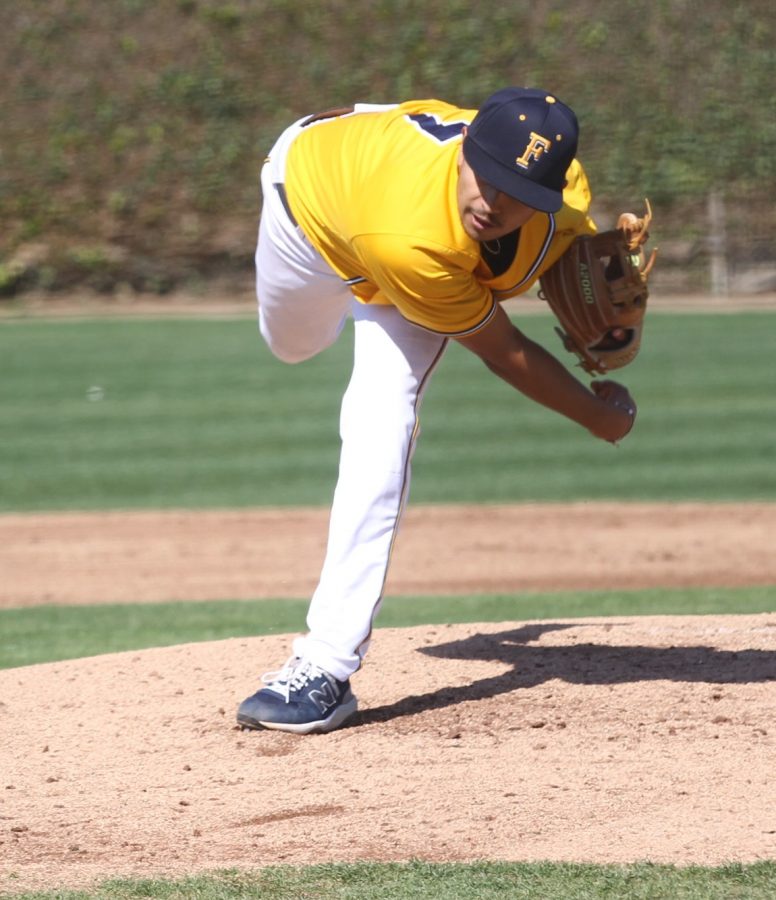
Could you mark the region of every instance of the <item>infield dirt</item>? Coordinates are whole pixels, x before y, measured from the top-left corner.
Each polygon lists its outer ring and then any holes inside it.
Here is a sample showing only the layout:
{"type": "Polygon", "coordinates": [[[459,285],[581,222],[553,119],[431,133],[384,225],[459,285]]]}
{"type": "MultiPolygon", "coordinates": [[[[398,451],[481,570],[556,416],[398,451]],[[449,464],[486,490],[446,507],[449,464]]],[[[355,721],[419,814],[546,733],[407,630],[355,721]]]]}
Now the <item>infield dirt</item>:
{"type": "MultiPolygon", "coordinates": [[[[270,732],[242,732],[233,727],[236,704],[288,655],[288,636],[258,637],[110,655],[0,671],[0,827],[1,889],[84,885],[111,875],[181,875],[221,868],[348,860],[559,860],[719,864],[776,857],[774,712],[776,708],[776,613],[753,616],[622,617],[377,630],[366,666],[352,680],[362,708],[351,725],[330,735],[302,738],[270,732]]],[[[578,504],[566,506],[410,508],[397,546],[388,593],[480,593],[586,587],[609,589],[680,585],[776,585],[776,563],[772,550],[776,505],[655,505],[578,504]]],[[[307,595],[314,583],[325,545],[325,512],[309,510],[0,516],[1,606],[307,595]]]]}

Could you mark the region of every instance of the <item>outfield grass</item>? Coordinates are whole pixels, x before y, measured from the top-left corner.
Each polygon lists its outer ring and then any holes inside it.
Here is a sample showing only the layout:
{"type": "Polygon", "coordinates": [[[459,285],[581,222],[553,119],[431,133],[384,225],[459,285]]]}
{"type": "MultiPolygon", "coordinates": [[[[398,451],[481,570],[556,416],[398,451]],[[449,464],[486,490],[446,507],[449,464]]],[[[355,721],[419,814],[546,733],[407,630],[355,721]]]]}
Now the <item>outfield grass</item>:
{"type": "MultiPolygon", "coordinates": [[[[322,356],[297,367],[275,361],[259,341],[254,321],[246,320],[165,320],[9,321],[0,325],[0,423],[0,511],[329,504],[337,465],[339,400],[347,380],[352,349],[350,333],[322,356]]],[[[635,433],[617,449],[598,442],[574,424],[525,399],[490,374],[478,359],[454,343],[428,391],[421,418],[424,433],[414,460],[413,502],[508,502],[588,499],[673,500],[776,500],[776,379],[772,365],[776,346],[776,315],[766,311],[731,315],[654,314],[649,320],[642,355],[620,378],[632,388],[641,409],[635,433]]],[[[535,315],[520,321],[527,333],[559,351],[550,316],[535,315]]]]}
{"type": "Polygon", "coordinates": [[[776,887],[776,864],[768,862],[716,867],[679,867],[642,863],[622,866],[542,863],[515,864],[486,862],[471,864],[437,864],[415,861],[404,864],[342,864],[305,867],[278,866],[251,873],[232,871],[174,881],[114,879],[91,891],[50,891],[0,895],[15,900],[134,900],[139,897],[160,900],[227,900],[234,898],[258,900],[368,900],[502,900],[664,900],[772,900],[776,887]]]}

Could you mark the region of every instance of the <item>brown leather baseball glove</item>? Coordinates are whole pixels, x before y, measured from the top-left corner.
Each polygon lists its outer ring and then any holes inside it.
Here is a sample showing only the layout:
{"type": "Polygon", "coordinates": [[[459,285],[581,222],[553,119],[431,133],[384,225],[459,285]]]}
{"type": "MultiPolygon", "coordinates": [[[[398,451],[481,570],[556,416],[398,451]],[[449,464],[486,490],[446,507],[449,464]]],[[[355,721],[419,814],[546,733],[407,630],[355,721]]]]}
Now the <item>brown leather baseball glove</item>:
{"type": "Polygon", "coordinates": [[[558,261],[540,277],[540,297],[548,302],[561,327],[556,329],[566,349],[579,357],[582,367],[588,372],[602,374],[630,363],[639,352],[648,296],[647,280],[655,259],[656,250],[646,260],[644,246],[648,240],[652,211],[647,199],[645,214],[641,219],[632,213],[622,213],[615,229],[597,234],[578,237],[558,261]]]}

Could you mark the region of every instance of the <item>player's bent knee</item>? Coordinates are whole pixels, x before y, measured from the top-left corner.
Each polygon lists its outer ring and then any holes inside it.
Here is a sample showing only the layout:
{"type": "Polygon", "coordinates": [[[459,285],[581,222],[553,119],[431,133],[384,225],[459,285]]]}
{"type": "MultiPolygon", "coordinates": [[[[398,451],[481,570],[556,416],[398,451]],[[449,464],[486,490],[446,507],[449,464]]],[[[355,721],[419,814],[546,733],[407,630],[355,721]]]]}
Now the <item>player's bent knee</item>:
{"type": "Polygon", "coordinates": [[[297,364],[306,361],[315,355],[315,351],[309,352],[302,352],[301,351],[283,347],[277,344],[267,342],[269,348],[275,357],[281,361],[288,364],[297,364]]]}
{"type": "Polygon", "coordinates": [[[302,347],[298,344],[283,341],[273,336],[269,329],[265,327],[263,323],[260,323],[260,333],[264,341],[274,356],[282,362],[290,364],[296,364],[311,358],[318,352],[318,348],[308,348],[302,347]]]}

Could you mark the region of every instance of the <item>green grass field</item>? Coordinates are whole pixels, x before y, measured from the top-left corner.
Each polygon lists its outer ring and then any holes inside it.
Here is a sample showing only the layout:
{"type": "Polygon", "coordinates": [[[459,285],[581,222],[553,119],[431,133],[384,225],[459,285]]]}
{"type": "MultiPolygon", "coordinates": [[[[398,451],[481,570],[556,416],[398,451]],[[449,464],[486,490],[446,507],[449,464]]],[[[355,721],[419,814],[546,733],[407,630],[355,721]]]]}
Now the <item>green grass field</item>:
{"type": "MultiPolygon", "coordinates": [[[[329,504],[337,461],[339,400],[347,380],[351,348],[349,335],[319,358],[297,367],[276,362],[260,342],[254,321],[152,320],[18,321],[0,325],[0,428],[0,511],[329,504]]],[[[641,411],[635,433],[617,449],[600,444],[579,427],[526,400],[492,376],[476,358],[457,345],[451,346],[428,392],[421,414],[423,433],[414,461],[413,502],[482,502],[555,501],[594,498],[646,500],[776,500],[776,377],[772,362],[776,348],[776,316],[767,312],[732,315],[653,315],[642,354],[622,376],[636,397],[641,411]]],[[[521,323],[528,333],[560,351],[549,316],[527,316],[521,323]]]]}
{"type": "MultiPolygon", "coordinates": [[[[221,600],[213,602],[50,606],[0,610],[0,669],[113,652],[245,636],[295,633],[301,629],[307,606],[307,599],[248,600],[221,600]]],[[[714,588],[655,589],[635,591],[577,591],[546,594],[390,597],[380,611],[376,627],[409,627],[427,624],[514,621],[597,616],[751,614],[773,611],[776,607],[776,587],[751,587],[738,589],[714,588]]]]}
{"type": "MultiPolygon", "coordinates": [[[[0,512],[265,505],[328,504],[337,465],[337,407],[348,376],[350,337],[315,361],[295,368],[280,364],[260,345],[255,324],[248,320],[14,320],[0,324],[0,512]]],[[[730,315],[653,314],[641,357],[622,377],[639,401],[640,415],[636,432],[617,449],[600,444],[575,426],[528,402],[494,379],[473,356],[452,345],[422,409],[423,436],[414,460],[414,502],[505,502],[597,499],[731,501],[776,501],[776,380],[772,361],[776,344],[776,315],[767,312],[730,315]]],[[[478,865],[343,865],[298,869],[282,866],[253,874],[227,873],[183,881],[113,881],[91,892],[0,893],[12,898],[203,898],[493,898],[769,898],[776,895],[776,863],[687,869],[634,863],[630,866],[509,865],[484,862],[478,865]]],[[[307,601],[233,601],[226,598],[203,603],[0,610],[0,668],[174,643],[297,630],[307,601]]],[[[776,610],[776,586],[753,589],[562,593],[545,595],[393,598],[384,607],[377,626],[598,615],[765,612],[776,610]]],[[[520,323],[531,336],[558,350],[550,318],[538,314],[520,323]]]]}
{"type": "Polygon", "coordinates": [[[768,862],[749,865],[733,865],[714,868],[661,866],[643,863],[623,866],[604,866],[540,863],[517,865],[503,863],[451,864],[445,865],[414,861],[406,864],[340,864],[299,868],[287,866],[272,867],[257,873],[226,872],[206,877],[194,877],[174,882],[155,880],[112,880],[96,891],[40,892],[0,896],[17,900],[196,900],[348,900],[549,900],[744,900],[772,900],[776,876],[776,866],[768,862]]]}

